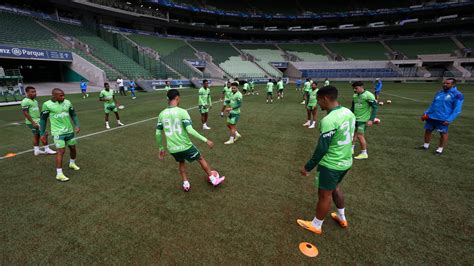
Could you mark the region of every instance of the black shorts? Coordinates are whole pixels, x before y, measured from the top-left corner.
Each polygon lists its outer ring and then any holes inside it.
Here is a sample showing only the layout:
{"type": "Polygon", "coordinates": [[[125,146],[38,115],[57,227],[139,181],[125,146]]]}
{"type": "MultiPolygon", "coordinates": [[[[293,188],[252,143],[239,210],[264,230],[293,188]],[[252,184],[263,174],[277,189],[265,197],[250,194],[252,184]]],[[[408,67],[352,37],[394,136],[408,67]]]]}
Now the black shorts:
{"type": "Polygon", "coordinates": [[[192,147],[184,151],[175,153],[171,153],[171,154],[175,159],[178,162],[184,162],[185,160],[189,162],[192,162],[200,159],[201,155],[198,149],[194,146],[192,146],[192,147]]]}

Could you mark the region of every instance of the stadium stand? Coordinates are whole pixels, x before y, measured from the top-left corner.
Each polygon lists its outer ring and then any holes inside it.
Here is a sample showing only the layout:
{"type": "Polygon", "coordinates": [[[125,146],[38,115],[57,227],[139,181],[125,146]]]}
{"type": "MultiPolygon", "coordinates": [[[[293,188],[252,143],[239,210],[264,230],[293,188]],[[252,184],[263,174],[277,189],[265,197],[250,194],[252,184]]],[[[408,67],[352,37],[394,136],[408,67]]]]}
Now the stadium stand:
{"type": "Polygon", "coordinates": [[[463,37],[459,37],[460,41],[463,43],[466,48],[469,48],[474,49],[474,36],[461,36],[463,37]]]}
{"type": "Polygon", "coordinates": [[[184,41],[175,39],[167,39],[144,35],[133,34],[128,37],[140,45],[151,48],[157,52],[160,56],[161,60],[167,64],[178,72],[183,76],[189,78],[193,77],[199,74],[184,63],[183,60],[188,59],[198,59],[195,55],[195,51],[187,45],[184,41]]]}
{"type": "Polygon", "coordinates": [[[249,61],[242,60],[240,56],[232,56],[227,60],[219,65],[223,70],[234,77],[243,78],[258,78],[267,77],[266,73],[259,68],[253,63],[249,61]]]}
{"type": "Polygon", "coordinates": [[[63,46],[55,40],[55,36],[53,34],[36,23],[34,19],[30,17],[23,16],[2,12],[0,18],[0,43],[5,44],[12,44],[25,47],[49,49],[56,50],[66,50],[63,46]]]}
{"type": "Polygon", "coordinates": [[[417,58],[418,55],[425,54],[450,54],[457,49],[456,45],[449,38],[445,37],[446,38],[429,38],[417,39],[395,40],[385,41],[391,48],[404,54],[409,58],[417,58]]]}
{"type": "Polygon", "coordinates": [[[327,61],[329,60],[327,54],[327,53],[323,47],[319,44],[279,44],[279,47],[284,50],[288,53],[292,54],[304,61],[327,61]]]}
{"type": "Polygon", "coordinates": [[[218,65],[228,60],[230,57],[235,56],[239,56],[240,54],[232,47],[227,43],[208,42],[202,41],[191,41],[190,44],[198,50],[201,51],[205,52],[210,55],[211,55],[214,63],[218,65]]]}
{"type": "Polygon", "coordinates": [[[417,67],[401,67],[399,66],[400,71],[401,69],[402,76],[407,77],[416,77],[417,75],[417,67]]]}
{"type": "Polygon", "coordinates": [[[310,77],[318,79],[331,78],[383,78],[398,77],[399,73],[395,70],[389,67],[386,62],[376,61],[346,61],[342,62],[291,62],[300,72],[303,78],[307,78],[310,77]]]}
{"type": "Polygon", "coordinates": [[[378,42],[349,42],[345,43],[339,42],[341,43],[326,43],[326,46],[334,52],[340,55],[349,60],[386,60],[389,58],[384,54],[389,52],[384,48],[382,44],[378,42]]]}
{"type": "Polygon", "coordinates": [[[243,52],[251,55],[256,58],[255,63],[258,65],[273,77],[281,77],[282,73],[271,65],[270,66],[270,62],[282,62],[287,61],[283,57],[281,52],[275,45],[267,44],[236,44],[236,47],[240,49],[243,52]]]}
{"type": "MultiPolygon", "coordinates": [[[[87,44],[91,49],[92,54],[101,60],[117,70],[128,78],[153,78],[153,76],[150,72],[122,53],[103,39],[81,26],[67,24],[50,21],[45,21],[45,24],[59,33],[66,36],[71,36],[76,38],[82,42],[87,44]]],[[[116,78],[108,76],[108,80],[116,78]]]]}

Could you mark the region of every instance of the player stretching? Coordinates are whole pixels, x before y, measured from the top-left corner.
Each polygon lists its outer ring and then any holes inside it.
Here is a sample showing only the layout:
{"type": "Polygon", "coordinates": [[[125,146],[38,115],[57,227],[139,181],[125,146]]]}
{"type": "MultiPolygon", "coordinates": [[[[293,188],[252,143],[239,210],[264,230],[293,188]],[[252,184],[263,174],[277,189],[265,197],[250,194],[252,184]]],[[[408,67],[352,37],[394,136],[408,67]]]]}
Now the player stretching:
{"type": "Polygon", "coordinates": [[[448,127],[458,116],[461,113],[464,100],[463,94],[457,89],[455,78],[449,78],[444,81],[443,90],[437,92],[430,107],[425,112],[422,117],[422,121],[426,121],[425,126],[424,143],[420,148],[424,150],[428,150],[431,140],[433,130],[436,130],[441,135],[438,147],[435,153],[439,155],[442,154],[443,150],[447,143],[448,139],[448,127]]]}
{"type": "Polygon", "coordinates": [[[221,101],[223,101],[223,104],[220,115],[222,117],[224,117],[224,112],[226,107],[229,103],[231,94],[232,94],[231,86],[231,82],[229,80],[224,87],[222,92],[222,96],[221,101]]]}
{"type": "Polygon", "coordinates": [[[269,79],[269,80],[266,86],[267,88],[267,96],[266,103],[269,103],[269,99],[272,104],[273,102],[273,92],[274,84],[272,80],[273,79],[269,79]]]}
{"type": "Polygon", "coordinates": [[[284,82],[280,77],[277,83],[278,94],[278,98],[276,99],[283,99],[284,89],[284,82]]]}
{"type": "Polygon", "coordinates": [[[320,134],[318,144],[312,157],[301,170],[302,176],[308,176],[310,171],[318,165],[316,178],[318,185],[318,200],[316,210],[316,215],[312,221],[305,221],[298,218],[297,223],[302,227],[317,234],[321,234],[323,221],[330,209],[332,199],[337,208],[337,212],[331,213],[331,218],[338,222],[340,226],[344,228],[349,226],[345,216],[344,196],[339,184],[352,166],[351,141],[355,129],[355,115],[348,109],[339,105],[337,101],[338,92],[336,88],[332,86],[327,86],[320,89],[317,94],[317,101],[322,110],[328,110],[327,115],[320,121],[320,134]]]}
{"type": "Polygon", "coordinates": [[[312,85],[311,79],[307,78],[303,86],[303,102],[302,100],[301,104],[306,104],[307,102],[307,98],[308,94],[311,90],[311,83],[312,85]]]}
{"type": "Polygon", "coordinates": [[[81,79],[80,88],[81,88],[82,98],[84,99],[90,96],[89,95],[88,93],[87,95],[87,82],[83,79],[81,79]]]}
{"type": "Polygon", "coordinates": [[[70,157],[69,168],[70,168],[76,171],[80,170],[80,169],[75,162],[77,158],[75,132],[77,135],[80,131],[79,122],[73,106],[70,101],[65,99],[65,93],[60,89],[56,88],[52,90],[52,99],[43,104],[40,121],[40,134],[43,141],[46,137],[46,132],[47,120],[49,116],[51,127],[51,131],[57,151],[56,156],[56,179],[60,181],[68,181],[69,179],[63,174],[62,165],[65,152],[65,147],[68,146],[70,150],[70,157]],[[73,122],[75,129],[72,127],[71,118],[73,122]]]}
{"type": "Polygon", "coordinates": [[[44,151],[40,150],[39,144],[40,138],[40,128],[39,124],[40,120],[40,114],[38,102],[36,99],[36,88],[29,86],[25,88],[26,92],[26,96],[21,102],[21,107],[23,114],[25,118],[25,123],[32,132],[33,134],[34,155],[37,156],[43,154],[56,154],[56,152],[50,149],[48,145],[48,136],[46,131],[45,133],[45,138],[41,138],[41,143],[42,141],[44,147],[44,151]]]}
{"type": "Polygon", "coordinates": [[[99,100],[104,102],[105,121],[106,129],[110,129],[109,120],[109,113],[112,111],[115,115],[119,126],[123,126],[125,124],[121,123],[117,107],[119,104],[114,95],[114,91],[109,89],[111,88],[110,87],[108,83],[104,83],[104,87],[105,89],[101,91],[99,96],[99,100]]]}
{"type": "Polygon", "coordinates": [[[308,128],[315,128],[316,123],[317,119],[317,94],[318,90],[317,88],[317,84],[316,82],[311,84],[311,90],[307,95],[307,103],[306,107],[307,115],[307,122],[302,126],[308,126],[308,128]]]}
{"type": "Polygon", "coordinates": [[[354,153],[356,140],[359,140],[361,147],[361,153],[354,158],[359,160],[368,158],[367,147],[367,143],[364,135],[366,130],[366,126],[372,126],[377,112],[377,103],[374,95],[370,92],[365,90],[363,82],[357,81],[352,84],[354,91],[352,106],[351,110],[353,111],[356,118],[356,133],[353,140],[352,153],[354,153]]]}
{"type": "Polygon", "coordinates": [[[381,94],[382,86],[383,88],[382,82],[380,78],[378,78],[377,77],[375,86],[374,90],[375,96],[377,103],[379,100],[379,95],[381,94]]]}
{"type": "Polygon", "coordinates": [[[206,130],[210,130],[211,129],[207,124],[208,118],[208,114],[209,110],[212,106],[209,84],[208,85],[208,80],[203,80],[203,87],[200,88],[198,94],[199,92],[199,102],[198,100],[199,107],[199,111],[201,115],[202,129],[206,130]]]}
{"type": "Polygon", "coordinates": [[[208,177],[212,185],[216,186],[223,182],[225,177],[214,176],[210,167],[206,160],[201,155],[198,149],[190,141],[189,134],[204,142],[211,148],[214,146],[213,142],[201,135],[193,129],[191,119],[187,111],[179,107],[180,99],[179,91],[175,89],[172,89],[167,92],[167,96],[169,103],[169,107],[164,110],[159,114],[156,132],[156,141],[159,147],[159,159],[164,160],[165,153],[162,136],[162,130],[165,134],[165,138],[168,150],[179,164],[179,170],[180,174],[183,179],[183,187],[184,191],[190,191],[190,184],[187,173],[185,161],[192,162],[197,160],[208,177]]]}
{"type": "Polygon", "coordinates": [[[230,132],[230,139],[223,144],[232,144],[236,141],[242,137],[238,132],[236,126],[237,123],[240,118],[240,109],[242,102],[243,95],[239,92],[237,83],[233,82],[231,86],[232,93],[231,91],[230,101],[228,102],[228,106],[225,110],[230,113],[227,120],[227,126],[230,132]]]}

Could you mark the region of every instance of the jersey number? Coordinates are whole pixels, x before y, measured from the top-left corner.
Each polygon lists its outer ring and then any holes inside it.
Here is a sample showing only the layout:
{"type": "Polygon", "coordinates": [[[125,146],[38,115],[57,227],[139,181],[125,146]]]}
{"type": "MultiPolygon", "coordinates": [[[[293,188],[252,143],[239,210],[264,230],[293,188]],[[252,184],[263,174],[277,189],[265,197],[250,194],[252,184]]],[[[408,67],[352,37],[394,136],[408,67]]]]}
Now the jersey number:
{"type": "Polygon", "coordinates": [[[346,121],[341,125],[340,129],[345,131],[343,133],[345,136],[346,137],[344,141],[338,141],[337,144],[340,145],[345,145],[349,144],[352,140],[353,136],[353,134],[351,134],[351,128],[355,128],[355,120],[353,119],[349,122],[350,121],[346,121]]]}
{"type": "Polygon", "coordinates": [[[182,128],[181,124],[182,124],[180,119],[174,119],[174,121],[173,121],[170,119],[164,119],[163,122],[163,124],[165,135],[169,137],[170,136],[176,133],[178,134],[182,134],[182,128]]]}

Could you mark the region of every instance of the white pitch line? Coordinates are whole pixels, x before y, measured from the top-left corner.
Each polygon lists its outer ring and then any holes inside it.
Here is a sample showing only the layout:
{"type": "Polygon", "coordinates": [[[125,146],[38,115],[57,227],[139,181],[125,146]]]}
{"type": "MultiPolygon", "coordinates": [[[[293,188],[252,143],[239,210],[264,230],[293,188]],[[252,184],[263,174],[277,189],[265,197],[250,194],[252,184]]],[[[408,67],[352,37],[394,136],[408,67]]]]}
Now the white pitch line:
{"type": "MultiPolygon", "coordinates": [[[[138,121],[127,124],[123,126],[113,128],[96,132],[76,137],[76,139],[80,139],[89,137],[105,133],[124,128],[143,123],[152,120],[159,118],[158,117],[157,115],[156,117],[154,117],[138,121]]],[[[5,157],[7,156],[0,157],[0,161],[1,160],[9,158],[14,158],[18,156],[19,155],[25,154],[33,151],[33,149],[23,151],[19,152],[16,153],[16,156],[12,157],[5,157]]],[[[198,106],[196,106],[185,109],[187,111],[192,110],[198,108],[198,106]]],[[[213,104],[220,102],[221,101],[214,101],[213,104]]],[[[55,144],[50,144],[47,146],[52,146],[55,144]]]]}
{"type": "Polygon", "coordinates": [[[414,99],[401,96],[394,94],[387,93],[383,93],[384,95],[388,95],[397,97],[408,100],[416,102],[425,103],[429,103],[429,101],[425,101],[419,100],[414,99]]]}

